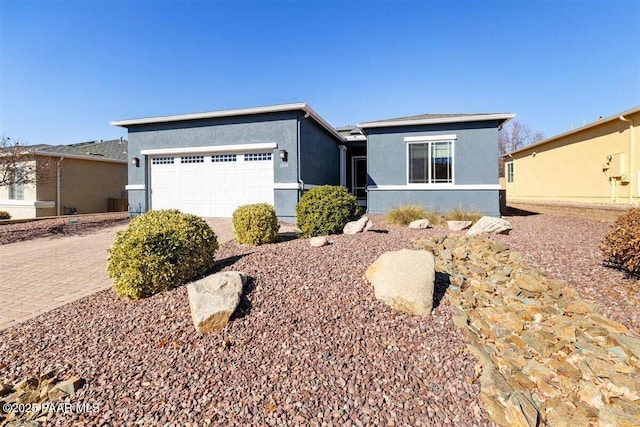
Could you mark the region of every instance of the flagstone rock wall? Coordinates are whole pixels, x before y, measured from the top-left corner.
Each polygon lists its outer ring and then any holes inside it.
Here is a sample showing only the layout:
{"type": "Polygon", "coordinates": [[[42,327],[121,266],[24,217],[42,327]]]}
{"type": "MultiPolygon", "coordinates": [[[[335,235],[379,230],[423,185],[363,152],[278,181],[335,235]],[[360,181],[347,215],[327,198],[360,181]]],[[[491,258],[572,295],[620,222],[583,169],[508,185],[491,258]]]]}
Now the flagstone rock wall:
{"type": "Polygon", "coordinates": [[[466,331],[469,350],[480,360],[476,370],[481,386],[481,399],[490,416],[497,424],[506,426],[567,425],[640,425],[640,341],[636,332],[628,330],[625,326],[599,314],[597,307],[584,301],[571,286],[562,281],[549,278],[542,272],[529,269],[523,264],[521,254],[511,252],[507,244],[493,242],[485,236],[468,237],[455,235],[419,241],[416,245],[435,253],[437,279],[448,283],[448,298],[454,311],[454,323],[466,331]]]}

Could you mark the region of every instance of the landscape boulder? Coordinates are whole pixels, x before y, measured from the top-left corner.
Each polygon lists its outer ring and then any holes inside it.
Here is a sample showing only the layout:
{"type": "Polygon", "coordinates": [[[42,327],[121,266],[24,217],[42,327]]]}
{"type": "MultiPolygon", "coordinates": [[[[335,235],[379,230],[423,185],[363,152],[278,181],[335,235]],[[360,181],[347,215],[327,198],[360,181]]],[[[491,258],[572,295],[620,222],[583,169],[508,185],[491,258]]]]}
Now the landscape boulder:
{"type": "Polygon", "coordinates": [[[364,276],[374,286],[375,298],[395,309],[408,313],[423,316],[429,316],[433,306],[434,280],[435,280],[434,255],[428,251],[404,250],[383,253],[366,271],[364,276]]]}
{"type": "Polygon", "coordinates": [[[447,221],[448,228],[449,230],[458,231],[464,230],[468,228],[472,225],[472,221],[447,221]]]}
{"type": "Polygon", "coordinates": [[[507,234],[513,229],[512,225],[508,221],[498,218],[488,216],[484,216],[479,220],[467,231],[466,235],[468,236],[480,234],[484,233],[507,234]]]}
{"type": "Polygon", "coordinates": [[[367,216],[362,216],[359,220],[355,221],[348,222],[343,229],[343,234],[356,234],[363,231],[367,231],[374,225],[367,216]]]}
{"type": "Polygon", "coordinates": [[[409,224],[409,228],[412,229],[424,229],[428,228],[429,224],[429,220],[427,219],[419,219],[413,221],[409,224]]]}
{"type": "Polygon", "coordinates": [[[318,236],[310,238],[310,245],[313,247],[321,247],[325,246],[329,243],[328,240],[327,236],[318,236]]]}
{"type": "Polygon", "coordinates": [[[187,289],[192,318],[196,330],[201,333],[207,333],[217,329],[221,329],[225,327],[240,301],[246,279],[246,274],[239,272],[231,271],[214,274],[194,282],[188,284],[187,289]]]}

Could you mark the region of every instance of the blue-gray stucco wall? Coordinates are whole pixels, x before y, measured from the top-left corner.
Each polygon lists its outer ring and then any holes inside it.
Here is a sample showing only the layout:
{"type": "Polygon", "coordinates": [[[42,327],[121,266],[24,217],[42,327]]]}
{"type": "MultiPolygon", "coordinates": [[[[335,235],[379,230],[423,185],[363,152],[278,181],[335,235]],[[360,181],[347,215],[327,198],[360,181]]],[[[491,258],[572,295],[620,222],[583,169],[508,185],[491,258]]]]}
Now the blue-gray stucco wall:
{"type": "MultiPolygon", "coordinates": [[[[339,152],[337,139],[311,118],[306,118],[298,111],[285,112],[244,116],[131,126],[129,130],[129,185],[145,185],[145,190],[129,190],[129,211],[132,216],[148,210],[149,164],[140,151],[149,149],[178,148],[265,143],[276,143],[277,147],[274,151],[274,183],[296,185],[298,181],[298,161],[302,161],[300,173],[305,184],[339,184],[339,152]],[[287,162],[279,158],[279,150],[287,150],[287,162]],[[140,159],[139,167],[131,166],[131,160],[134,156],[140,159]],[[298,138],[300,138],[300,159],[298,155],[298,138]]],[[[299,199],[300,193],[296,188],[274,190],[274,206],[279,219],[287,221],[295,221],[295,206],[299,199]]]]}
{"type": "Polygon", "coordinates": [[[396,185],[407,185],[407,147],[404,138],[414,136],[456,135],[454,146],[454,185],[498,185],[498,121],[477,122],[381,128],[368,129],[367,153],[369,185],[374,187],[368,194],[368,212],[373,213],[384,213],[396,206],[409,203],[422,205],[426,208],[444,213],[457,208],[476,210],[486,215],[499,216],[499,190],[426,190],[422,189],[376,190],[374,186],[396,185]]]}
{"type": "MultiPolygon", "coordinates": [[[[166,123],[133,126],[129,128],[129,161],[133,157],[137,157],[141,160],[138,168],[129,164],[129,185],[146,185],[146,190],[129,190],[129,208],[131,216],[148,210],[147,193],[149,186],[147,179],[149,166],[140,151],[147,149],[175,148],[267,143],[276,143],[277,147],[274,151],[274,183],[297,183],[297,165],[298,112],[281,112],[277,113],[166,123]],[[282,149],[287,150],[289,167],[280,167],[281,161],[277,152],[282,149]]],[[[286,215],[294,211],[290,205],[292,199],[297,200],[297,190],[275,190],[274,198],[276,213],[286,215]],[[287,193],[292,193],[292,195],[283,196],[287,193]]]]}
{"type": "Polygon", "coordinates": [[[300,121],[301,153],[300,158],[301,164],[301,178],[305,184],[316,185],[339,185],[340,179],[340,156],[337,139],[323,128],[314,120],[301,116],[300,121]]]}

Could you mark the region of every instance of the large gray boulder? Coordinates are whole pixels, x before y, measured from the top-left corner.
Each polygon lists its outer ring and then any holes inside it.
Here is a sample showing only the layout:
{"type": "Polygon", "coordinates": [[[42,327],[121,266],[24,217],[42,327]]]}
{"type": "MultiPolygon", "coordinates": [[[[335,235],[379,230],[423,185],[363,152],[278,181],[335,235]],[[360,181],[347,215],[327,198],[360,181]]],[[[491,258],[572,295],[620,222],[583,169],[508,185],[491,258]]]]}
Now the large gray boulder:
{"type": "Polygon", "coordinates": [[[433,306],[433,299],[435,275],[434,258],[432,253],[422,250],[404,250],[387,252],[380,256],[365,272],[365,277],[374,287],[375,297],[395,309],[408,313],[423,316],[429,316],[433,306]]]}
{"type": "Polygon", "coordinates": [[[367,216],[363,216],[356,221],[349,222],[344,226],[343,231],[344,234],[356,234],[363,231],[363,230],[367,231],[374,225],[367,216]],[[368,228],[367,226],[370,222],[370,226],[368,228]]]}
{"type": "Polygon", "coordinates": [[[240,301],[246,279],[245,273],[231,271],[214,274],[189,284],[187,286],[188,295],[192,318],[196,330],[201,333],[207,333],[213,330],[224,328],[240,301]]]}
{"type": "Polygon", "coordinates": [[[508,221],[498,218],[488,216],[484,216],[479,220],[467,231],[466,235],[469,236],[478,234],[485,233],[508,234],[513,227],[508,221]]]}

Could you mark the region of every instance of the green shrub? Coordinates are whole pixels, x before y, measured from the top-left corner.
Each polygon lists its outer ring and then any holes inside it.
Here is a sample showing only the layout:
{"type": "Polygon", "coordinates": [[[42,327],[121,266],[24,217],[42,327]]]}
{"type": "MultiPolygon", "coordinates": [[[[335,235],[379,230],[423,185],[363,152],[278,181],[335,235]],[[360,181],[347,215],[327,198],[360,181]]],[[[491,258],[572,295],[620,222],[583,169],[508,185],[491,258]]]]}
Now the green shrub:
{"type": "Polygon", "coordinates": [[[640,208],[633,208],[628,210],[625,214],[618,217],[612,226],[610,233],[606,236],[600,247],[606,258],[605,262],[611,266],[623,269],[635,276],[640,276],[640,208]]]}
{"type": "Polygon", "coordinates": [[[402,205],[394,208],[385,214],[385,221],[391,224],[406,226],[412,222],[419,219],[428,219],[430,224],[434,226],[440,225],[443,221],[442,217],[438,214],[427,210],[421,206],[417,205],[402,205]]]}
{"type": "Polygon", "coordinates": [[[0,220],[9,219],[11,219],[11,215],[8,212],[4,211],[0,211],[0,220]]]}
{"type": "Polygon", "coordinates": [[[446,220],[451,221],[470,221],[473,223],[477,222],[483,215],[476,211],[466,211],[460,207],[461,208],[457,208],[450,212],[445,216],[446,220]]]}
{"type": "Polygon", "coordinates": [[[301,232],[299,233],[301,237],[308,237],[341,233],[345,225],[350,221],[356,220],[361,214],[361,210],[355,197],[347,191],[344,187],[326,185],[313,188],[303,194],[295,209],[297,225],[301,232]]]}
{"type": "Polygon", "coordinates": [[[109,250],[107,271],[114,282],[113,286],[117,296],[134,299],[147,297],[180,285],[205,274],[212,266],[218,245],[214,232],[202,218],[194,215],[181,213],[177,210],[160,210],[148,212],[132,219],[127,229],[118,232],[112,246],[109,250]]]}
{"type": "Polygon", "coordinates": [[[244,205],[239,207],[233,212],[232,220],[237,242],[243,244],[258,245],[275,242],[279,227],[276,214],[274,208],[270,205],[266,203],[244,205]]]}

